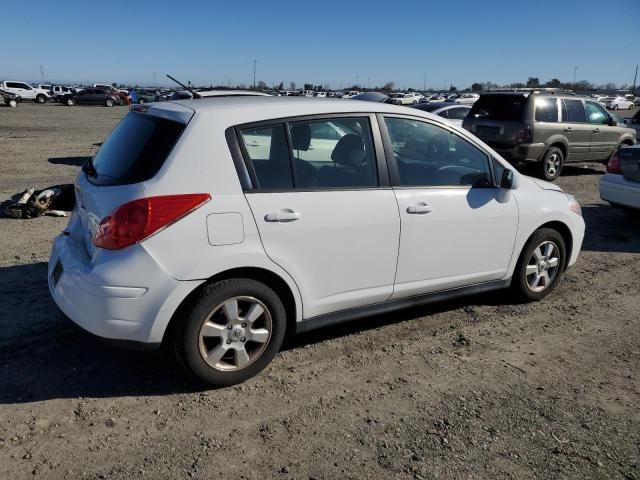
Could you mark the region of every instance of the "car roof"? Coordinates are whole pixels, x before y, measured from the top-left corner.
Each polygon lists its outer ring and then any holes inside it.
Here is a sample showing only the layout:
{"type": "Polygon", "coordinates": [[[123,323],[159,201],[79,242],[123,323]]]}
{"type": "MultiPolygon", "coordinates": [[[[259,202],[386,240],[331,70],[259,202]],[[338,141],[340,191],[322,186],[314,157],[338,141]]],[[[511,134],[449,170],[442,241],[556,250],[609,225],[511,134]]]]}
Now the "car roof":
{"type": "Polygon", "coordinates": [[[427,112],[384,103],[336,99],[325,99],[317,100],[311,97],[238,96],[203,99],[174,100],[153,105],[156,109],[166,105],[175,104],[192,110],[197,114],[204,114],[217,113],[231,124],[249,123],[281,118],[309,115],[352,113],[393,113],[442,120],[427,112]]]}

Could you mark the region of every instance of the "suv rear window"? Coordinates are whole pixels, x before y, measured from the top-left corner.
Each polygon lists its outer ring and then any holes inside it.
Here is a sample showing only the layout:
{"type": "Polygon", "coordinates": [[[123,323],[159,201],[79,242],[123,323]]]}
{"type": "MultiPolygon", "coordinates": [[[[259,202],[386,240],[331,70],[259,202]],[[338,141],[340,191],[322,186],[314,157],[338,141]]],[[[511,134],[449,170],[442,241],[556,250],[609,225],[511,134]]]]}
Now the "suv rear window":
{"type": "Polygon", "coordinates": [[[521,121],[523,117],[524,107],[528,98],[522,95],[493,95],[481,95],[479,99],[474,103],[468,117],[471,118],[482,118],[501,121],[521,121]]]}
{"type": "Polygon", "coordinates": [[[152,178],[160,169],[169,155],[185,128],[185,124],[149,115],[131,112],[118,124],[105,141],[98,151],[93,160],[96,175],[88,178],[93,184],[106,186],[121,185],[141,182],[152,178]]]}

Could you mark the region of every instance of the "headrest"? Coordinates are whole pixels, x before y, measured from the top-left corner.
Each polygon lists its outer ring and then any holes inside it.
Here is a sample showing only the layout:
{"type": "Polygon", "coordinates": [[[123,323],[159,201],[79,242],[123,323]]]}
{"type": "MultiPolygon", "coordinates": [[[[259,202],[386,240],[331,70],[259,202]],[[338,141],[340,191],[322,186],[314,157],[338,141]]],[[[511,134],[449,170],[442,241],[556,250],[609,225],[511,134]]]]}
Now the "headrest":
{"type": "Polygon", "coordinates": [[[331,159],[336,163],[344,165],[360,165],[364,159],[365,153],[363,140],[361,136],[354,134],[347,134],[340,139],[336,145],[331,155],[331,159]]]}
{"type": "Polygon", "coordinates": [[[295,124],[291,129],[290,133],[292,145],[292,150],[298,150],[307,151],[310,145],[311,139],[311,130],[309,124],[295,124]]]}

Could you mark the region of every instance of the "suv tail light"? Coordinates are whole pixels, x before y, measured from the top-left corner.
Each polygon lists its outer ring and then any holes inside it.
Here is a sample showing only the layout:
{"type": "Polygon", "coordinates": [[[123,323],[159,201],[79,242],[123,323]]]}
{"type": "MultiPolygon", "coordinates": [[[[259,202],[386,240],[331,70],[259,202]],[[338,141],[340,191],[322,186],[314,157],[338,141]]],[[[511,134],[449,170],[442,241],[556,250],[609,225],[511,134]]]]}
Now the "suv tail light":
{"type": "Polygon", "coordinates": [[[620,174],[622,174],[622,172],[618,155],[618,150],[616,150],[612,155],[610,158],[606,169],[607,173],[620,174]]]}
{"type": "Polygon", "coordinates": [[[526,125],[516,133],[516,139],[517,143],[531,143],[533,140],[533,129],[531,125],[526,125]]]}
{"type": "Polygon", "coordinates": [[[206,193],[194,194],[173,195],[149,197],[135,200],[118,207],[101,221],[94,240],[94,246],[111,250],[118,250],[139,242],[147,238],[181,219],[211,199],[210,195],[206,193]]]}

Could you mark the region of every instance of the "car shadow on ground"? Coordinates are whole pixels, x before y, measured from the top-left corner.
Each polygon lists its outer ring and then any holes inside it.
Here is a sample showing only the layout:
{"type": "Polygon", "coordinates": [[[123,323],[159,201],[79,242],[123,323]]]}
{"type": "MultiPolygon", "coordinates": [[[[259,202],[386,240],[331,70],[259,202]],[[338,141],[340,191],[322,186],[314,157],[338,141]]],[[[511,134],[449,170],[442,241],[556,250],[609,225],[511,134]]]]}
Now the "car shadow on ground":
{"type": "MultiPolygon", "coordinates": [[[[60,398],[138,396],[161,395],[199,391],[205,388],[187,379],[168,351],[140,352],[121,349],[106,344],[74,327],[58,310],[48,294],[46,262],[0,268],[0,386],[0,404],[25,403],[60,398]]],[[[516,309],[525,307],[514,303],[507,291],[476,295],[394,313],[375,316],[289,337],[282,350],[291,350],[337,338],[402,322],[420,321],[420,328],[427,331],[445,326],[434,315],[445,311],[460,310],[462,315],[473,315],[473,305],[507,306],[516,309]]],[[[640,253],[640,218],[602,204],[595,204],[582,207],[587,228],[583,249],[587,251],[640,253]]]]}
{"type": "Polygon", "coordinates": [[[572,176],[595,175],[603,175],[605,172],[602,166],[599,170],[597,165],[564,165],[562,171],[562,176],[572,176]]]}
{"type": "Polygon", "coordinates": [[[68,165],[72,166],[76,166],[80,167],[87,161],[93,157],[87,156],[77,156],[75,157],[53,157],[48,159],[49,163],[54,164],[68,165]]]}

